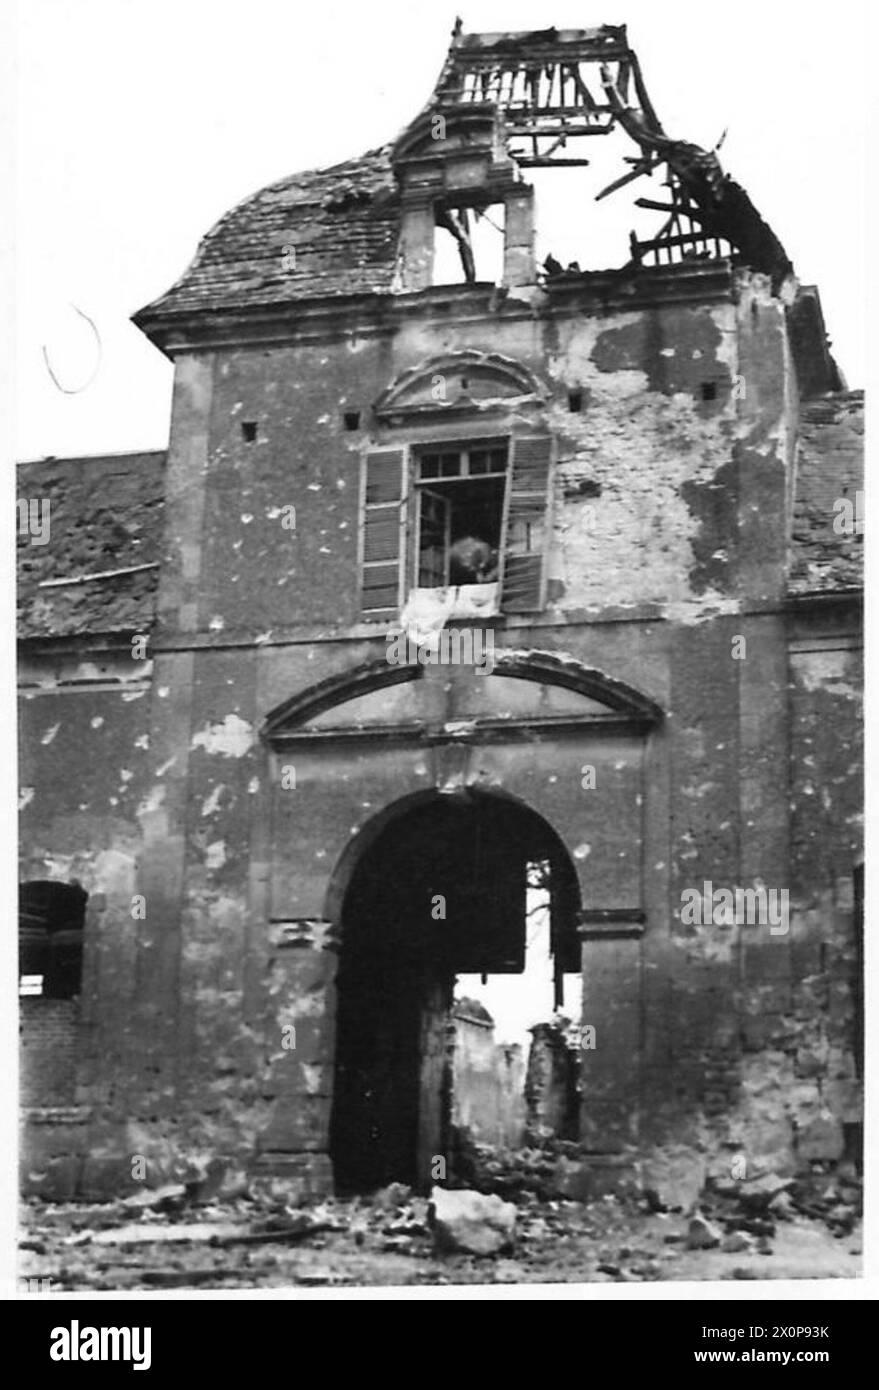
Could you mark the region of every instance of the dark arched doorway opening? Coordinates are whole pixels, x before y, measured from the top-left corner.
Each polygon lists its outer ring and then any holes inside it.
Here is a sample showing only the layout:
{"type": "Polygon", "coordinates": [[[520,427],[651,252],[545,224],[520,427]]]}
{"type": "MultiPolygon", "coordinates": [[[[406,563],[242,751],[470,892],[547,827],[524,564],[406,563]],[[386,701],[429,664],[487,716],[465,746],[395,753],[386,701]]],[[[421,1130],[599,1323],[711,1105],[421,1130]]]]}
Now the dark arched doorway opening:
{"type": "Polygon", "coordinates": [[[551,951],[556,979],[580,967],[576,922],[580,895],[572,863],[556,832],[531,809],[500,795],[463,790],[452,795],[435,795],[391,816],[355,862],[342,903],[334,1095],[330,1143],[336,1190],[342,1193],[370,1191],[394,1180],[425,1188],[436,1159],[448,1153],[450,1082],[446,1035],[457,974],[521,973],[525,963],[528,881],[535,864],[545,865],[549,894],[551,951]]]}

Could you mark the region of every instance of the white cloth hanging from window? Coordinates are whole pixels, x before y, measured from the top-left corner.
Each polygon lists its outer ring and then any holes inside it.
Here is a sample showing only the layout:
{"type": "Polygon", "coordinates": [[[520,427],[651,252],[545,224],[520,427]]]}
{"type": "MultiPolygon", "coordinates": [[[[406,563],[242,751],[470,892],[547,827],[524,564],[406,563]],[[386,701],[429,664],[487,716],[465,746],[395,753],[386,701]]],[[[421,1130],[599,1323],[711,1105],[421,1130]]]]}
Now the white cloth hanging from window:
{"type": "Polygon", "coordinates": [[[450,619],[471,619],[488,618],[498,614],[499,583],[493,582],[431,588],[415,588],[411,590],[401,614],[400,625],[406,632],[409,640],[418,646],[438,646],[440,632],[450,619]]]}

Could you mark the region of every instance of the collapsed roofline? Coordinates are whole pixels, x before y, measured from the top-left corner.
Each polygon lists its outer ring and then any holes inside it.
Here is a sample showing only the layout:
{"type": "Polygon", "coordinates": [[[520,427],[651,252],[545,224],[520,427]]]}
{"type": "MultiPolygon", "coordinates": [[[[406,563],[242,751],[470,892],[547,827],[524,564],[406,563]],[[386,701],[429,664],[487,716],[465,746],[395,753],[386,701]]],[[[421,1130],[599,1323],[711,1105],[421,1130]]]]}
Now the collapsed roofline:
{"type": "MultiPolygon", "coordinates": [[[[293,175],[255,193],[224,215],[203,239],[190,266],[167,292],[132,315],[132,322],[162,349],[163,327],[183,315],[216,310],[238,315],[353,295],[399,294],[401,217],[408,201],[432,195],[424,180],[424,165],[451,163],[481,151],[491,187],[470,187],[470,205],[491,201],[517,187],[527,190],[522,174],[533,167],[565,167],[589,162],[569,153],[582,142],[621,127],[636,148],[621,176],[596,195],[600,200],[644,175],[664,169],[669,193],[665,201],[637,200],[636,205],[668,214],[658,234],[646,242],[630,237],[630,260],[618,269],[633,273],[683,261],[724,259],[767,275],[776,294],[793,270],[788,254],[743,187],[722,170],[717,153],[667,135],[647,94],[636,52],[629,46],[625,26],[464,35],[459,23],[429,101],[391,143],[328,168],[293,175]],[[438,117],[456,131],[457,148],[442,147],[435,138],[438,117]]],[[[436,204],[445,219],[456,197],[454,188],[436,204]]],[[[459,240],[466,240],[466,228],[457,228],[459,240]]],[[[547,267],[547,285],[556,270],[547,267]]]]}

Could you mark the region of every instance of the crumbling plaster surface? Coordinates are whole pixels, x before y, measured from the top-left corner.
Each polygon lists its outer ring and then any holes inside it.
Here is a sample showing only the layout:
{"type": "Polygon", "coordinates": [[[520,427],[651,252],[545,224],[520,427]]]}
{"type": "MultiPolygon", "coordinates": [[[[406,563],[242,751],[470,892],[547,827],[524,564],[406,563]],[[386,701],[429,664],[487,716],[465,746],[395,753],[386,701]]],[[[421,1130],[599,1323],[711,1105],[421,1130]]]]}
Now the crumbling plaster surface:
{"type": "MultiPolygon", "coordinates": [[[[89,1193],[131,1183],[131,1155],[145,1155],[151,1180],[179,1173],[218,1151],[244,1166],[256,1152],[289,1158],[304,1183],[329,1181],[325,1154],[332,1085],[337,935],[327,917],[328,887],[337,860],[376,815],[408,792],[466,785],[513,794],[540,811],[568,845],[591,906],[646,911],[645,938],[584,944],[601,1046],[584,1063],[584,1142],[594,1151],[644,1153],[683,1141],[721,1164],[734,1144],[790,1164],[817,1146],[839,1147],[845,1044],[825,1092],[807,1077],[790,1089],[801,1033],[818,1024],[793,989],[793,956],[775,941],[743,967],[740,946],[717,928],[687,934],[676,917],[682,887],[701,879],[778,882],[787,865],[787,676],[784,626],[778,615],[742,611],[784,594],[795,396],[780,307],[760,277],[740,279],[726,300],[563,315],[510,299],[479,320],[416,314],[369,335],[348,328],[332,341],[188,355],[179,361],[168,469],[168,517],[151,690],[112,696],[142,721],[129,739],[153,769],[124,791],[125,824],[88,822],[78,803],[47,838],[65,872],[82,872],[84,887],[117,874],[105,911],[117,993],[100,992],[100,1037],[112,1039],[113,1066],[93,1073],[95,1114],[80,1188],[89,1193]],[[548,616],[561,624],[498,634],[498,643],[553,651],[606,671],[655,699],[667,716],[643,750],[564,740],[470,748],[454,741],[442,749],[270,755],[258,735],[266,714],[291,696],[384,653],[384,632],[338,640],[356,620],[359,463],[363,448],[401,437],[370,419],[370,406],[396,378],[433,354],[488,348],[520,362],[547,385],[546,422],[559,444],[548,616]],[[776,1088],[791,1093],[785,1115],[773,1121],[756,1069],[765,1049],[776,1088]],[[74,861],[77,836],[123,857],[97,866],[74,861]],[[147,919],[123,922],[126,890],[146,895],[147,919]],[[588,803],[579,774],[587,762],[599,770],[600,797],[588,803]],[[296,791],[278,788],[285,762],[296,765],[296,791]],[[751,657],[737,665],[731,647],[742,635],[751,657]],[[348,410],[361,412],[360,430],[344,428],[348,410]],[[582,391],[582,411],[569,410],[569,391],[582,391]],[[286,507],[296,507],[295,528],[281,526],[286,507]],[[244,441],[242,422],[256,423],[256,439],[244,441]]],[[[66,756],[68,727],[55,711],[37,733],[45,758],[66,756]]],[[[819,701],[846,693],[806,662],[804,684],[819,701]]],[[[89,776],[132,766],[127,745],[89,768],[89,776]]],[[[34,776],[25,814],[45,818],[47,802],[34,776]]],[[[93,801],[106,817],[112,793],[102,781],[93,801]]],[[[806,702],[801,717],[805,741],[818,714],[806,702]]],[[[517,423],[534,422],[533,407],[513,407],[517,423]]],[[[438,702],[448,673],[432,671],[438,702]]]]}
{"type": "Polygon", "coordinates": [[[558,441],[558,474],[554,512],[554,549],[549,570],[560,607],[603,607],[611,594],[630,605],[657,600],[715,606],[727,597],[728,583],[705,587],[692,578],[702,520],[686,491],[703,487],[725,492],[724,465],[728,464],[737,422],[729,360],[734,357],[735,325],[732,305],[712,309],[644,311],[618,315],[612,329],[600,320],[561,324],[559,348],[548,357],[547,372],[560,387],[583,389],[586,398],[582,413],[570,413],[564,399],[555,399],[549,413],[550,426],[558,441]],[[709,404],[700,400],[701,383],[713,383],[718,398],[709,404]]]}
{"type": "Polygon", "coordinates": [[[859,648],[847,645],[793,653],[791,659],[792,746],[791,751],[791,870],[798,898],[811,907],[810,897],[822,885],[830,886],[839,878],[848,878],[863,846],[863,781],[862,662],[859,648]]]}
{"type": "MultiPolygon", "coordinates": [[[[131,1057],[139,1045],[134,1017],[138,923],[133,915],[141,842],[140,816],[150,785],[146,689],[57,688],[58,673],[81,677],[89,662],[60,663],[53,657],[41,680],[38,661],[29,668],[41,693],[25,694],[20,706],[21,774],[24,789],[30,793],[21,811],[21,882],[45,879],[80,884],[88,894],[78,1034],[71,1056],[64,1058],[66,1120],[55,1127],[40,1117],[41,1097],[31,1092],[23,1142],[26,1187],[62,1194],[78,1190],[88,1149],[100,1150],[108,1122],[117,1148],[121,1121],[108,1119],[132,1093],[131,1057]]],[[[30,1030],[40,1025],[36,1007],[24,1021],[30,1030]]],[[[107,659],[96,656],[97,674],[106,674],[107,659]]],[[[38,1008],[46,1000],[27,1001],[38,1008]]],[[[58,1105],[57,1085],[51,1094],[58,1105]]]]}
{"type": "Polygon", "coordinates": [[[651,1099],[642,1109],[637,1146],[639,1154],[659,1156],[681,1142],[702,1156],[708,1174],[729,1181],[775,1172],[805,1171],[812,1160],[833,1161],[851,1153],[846,1127],[861,1123],[861,1105],[854,1047],[855,950],[852,932],[851,881],[840,880],[836,887],[817,894],[808,910],[792,908],[789,934],[770,939],[760,927],[709,927],[703,936],[725,939],[722,960],[708,960],[702,942],[679,957],[674,972],[670,960],[655,985],[657,1003],[648,1021],[646,1073],[651,1099]]]}
{"type": "MultiPolygon", "coordinates": [[[[334,956],[332,935],[321,921],[330,873],[347,842],[379,811],[404,793],[463,777],[471,785],[514,792],[539,809],[566,837],[594,904],[630,906],[638,904],[640,792],[631,760],[610,746],[543,746],[536,776],[532,749],[450,748],[440,761],[428,752],[404,760],[381,750],[341,758],[290,753],[298,773],[296,791],[280,792],[277,773],[289,755],[271,760],[256,737],[261,715],[293,691],[350,668],[353,651],[337,644],[197,653],[175,756],[166,756],[154,731],[155,778],[133,807],[148,840],[156,834],[159,858],[151,873],[183,873],[183,909],[176,925],[167,918],[160,941],[145,930],[127,967],[152,997],[137,1026],[161,1019],[161,1034],[149,1042],[154,1057],[123,1110],[117,1105],[95,1141],[87,1181],[118,1172],[119,1125],[130,1153],[147,1153],[152,1172],[166,1174],[214,1146],[244,1163],[258,1134],[263,1148],[317,1154],[325,1140],[331,1088],[334,956]],[[596,763],[603,795],[590,812],[578,772],[587,760],[596,763]],[[273,918],[316,919],[290,943],[266,922],[273,918]],[[275,847],[265,839],[269,799],[276,800],[275,847]],[[292,1023],[298,1035],[295,1051],[282,1048],[283,1028],[292,1023]],[[180,796],[185,838],[177,838],[174,806],[180,796]],[[620,817],[633,816],[619,857],[620,817]],[[169,1015],[168,989],[180,992],[169,1015]]],[[[741,1037],[756,1038],[750,1016],[766,1011],[766,963],[749,966],[750,994],[737,994],[738,947],[717,927],[675,940],[674,860],[648,817],[644,854],[646,899],[653,924],[642,961],[637,943],[620,943],[597,1022],[611,1053],[631,1059],[643,1006],[649,1029],[646,1053],[653,1102],[649,1111],[632,1110],[629,1067],[609,1078],[609,1115],[629,1115],[619,1140],[647,1149],[683,1132],[722,1160],[727,1144],[743,1142],[712,1118],[719,1105],[754,1129],[757,1102],[739,1103],[748,1060],[741,1037]],[[645,971],[644,999],[618,986],[645,971]],[[651,1067],[672,1047],[667,1062],[653,1078],[651,1067]],[[669,912],[670,937],[658,925],[669,912]]],[[[729,734],[739,698],[728,677],[730,618],[719,625],[710,651],[701,635],[660,623],[607,625],[551,634],[555,648],[648,687],[673,716],[669,732],[679,809],[671,824],[682,832],[680,881],[770,873],[771,865],[741,859],[728,794],[739,783],[739,752],[729,734]]],[[[823,651],[807,664],[805,687],[846,686],[852,673],[823,651]]],[[[756,771],[756,840],[766,837],[772,818],[773,763],[756,771]]],[[[154,717],[161,721],[186,668],[173,675],[159,654],[153,695],[154,717]]],[[[767,688],[759,663],[743,670],[758,679],[761,721],[767,721],[767,688]]],[[[48,760],[63,733],[58,729],[41,749],[48,760]]],[[[784,1123],[789,1163],[795,1131],[792,1118],[784,1123]]],[[[375,642],[356,645],[361,659],[377,654],[375,642]]],[[[453,673],[428,670],[440,690],[453,673]]],[[[762,1138],[758,1152],[780,1153],[781,1130],[774,1149],[762,1138]]],[[[782,1020],[791,1008],[786,997],[775,1002],[782,1020]]],[[[773,686],[773,703],[785,699],[784,683],[773,686]]],[[[785,951],[772,942],[773,970],[785,951]]]]}
{"type": "Polygon", "coordinates": [[[847,587],[857,589],[863,585],[864,499],[864,393],[854,391],[819,397],[804,403],[798,439],[797,458],[797,487],[792,527],[795,544],[791,570],[791,587],[795,593],[828,592],[847,587]]]}
{"type": "MultiPolygon", "coordinates": [[[[790,480],[791,366],[785,353],[783,311],[761,276],[737,277],[734,301],[552,316],[504,301],[489,311],[490,328],[466,318],[411,315],[376,336],[347,332],[338,343],[218,352],[208,387],[191,388],[184,357],[172,428],[168,486],[180,492],[185,515],[170,509],[189,534],[180,577],[175,559],[163,578],[162,611],[167,624],[226,637],[249,632],[265,640],[307,618],[336,626],[356,622],[359,468],[363,448],[407,439],[406,431],[375,426],[370,405],[402,374],[434,356],[487,346],[531,370],[550,392],[545,421],[560,440],[549,597],[558,612],[658,601],[682,616],[733,608],[746,592],[780,593],[786,554],[772,536],[790,480]],[[353,410],[360,414],[360,430],[346,431],[343,416],[353,410]],[[254,443],[242,442],[242,420],[257,424],[254,443]],[[568,392],[582,391],[582,413],[568,410],[568,392]],[[352,392],[348,357],[357,348],[357,388],[352,392]],[[748,366],[759,353],[760,374],[748,366]]],[[[536,416],[530,407],[518,422],[534,425],[536,416]]],[[[212,369],[203,356],[196,377],[212,369]]],[[[430,427],[420,427],[418,439],[431,438],[430,427]]],[[[448,432],[439,413],[436,428],[448,432]]]]}
{"type": "Polygon", "coordinates": [[[117,854],[133,859],[140,836],[138,817],[150,780],[147,735],[148,692],[87,688],[59,691],[48,684],[43,693],[25,692],[20,706],[20,776],[22,786],[31,793],[22,813],[23,878],[77,879],[89,893],[106,893],[117,886],[117,854]]]}

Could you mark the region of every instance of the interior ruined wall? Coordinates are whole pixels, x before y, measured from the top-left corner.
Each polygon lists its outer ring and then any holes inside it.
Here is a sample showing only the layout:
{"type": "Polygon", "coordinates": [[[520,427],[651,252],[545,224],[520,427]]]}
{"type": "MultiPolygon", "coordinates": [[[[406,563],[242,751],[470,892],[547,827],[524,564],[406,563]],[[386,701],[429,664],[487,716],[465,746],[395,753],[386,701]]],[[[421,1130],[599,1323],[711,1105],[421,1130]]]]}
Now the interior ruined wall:
{"type": "MultiPolygon", "coordinates": [[[[148,719],[149,763],[132,821],[79,825],[72,805],[47,843],[55,854],[102,852],[127,867],[134,854],[127,828],[137,822],[137,890],[147,901],[147,918],[121,930],[114,980],[96,995],[96,1036],[128,1039],[125,1084],[114,1085],[112,1067],[94,1072],[87,1191],[125,1178],[133,1154],[146,1155],[149,1182],[219,1154],[244,1167],[258,1150],[288,1156],[287,1170],[319,1188],[331,1181],[326,1154],[334,1038],[335,923],[325,920],[332,872],[343,851],[376,813],[408,793],[460,779],[514,794],[546,816],[574,857],[586,906],[644,911],[644,936],[584,931],[585,1022],[596,1027],[597,1047],[583,1054],[582,1132],[586,1149],[611,1156],[687,1142],[713,1160],[731,1141],[794,1162],[793,1129],[767,1137],[760,1128],[789,1084],[773,1036],[756,1034],[765,989],[800,972],[792,947],[746,941],[717,928],[684,931],[677,915],[687,885],[788,883],[789,742],[787,632],[777,607],[783,594],[795,394],[781,307],[760,277],[743,278],[736,298],[712,292],[708,302],[525,313],[512,296],[490,318],[419,311],[373,331],[349,326],[336,341],[191,354],[178,360],[167,476],[167,525],[148,719]],[[643,744],[566,740],[420,752],[372,745],[273,758],[257,736],[266,714],[284,699],[384,652],[384,630],[356,624],[358,461],[370,434],[369,405],[393,379],[433,353],[486,348],[517,359],[548,383],[559,456],[548,614],[497,633],[498,644],[566,653],[638,687],[665,709],[663,724],[643,744]],[[282,791],[277,774],[286,761],[296,763],[296,791],[282,791]],[[364,429],[346,431],[342,413],[359,409],[364,429]],[[582,765],[597,766],[596,789],[582,788],[582,765]],[[295,531],[281,525],[285,506],[296,506],[295,531]],[[567,409],[572,389],[584,393],[581,413],[567,409]],[[256,441],[244,442],[242,421],[257,422],[256,441]],[[733,659],[736,638],[746,638],[747,659],[733,659]]],[[[817,911],[837,890],[802,864],[817,911]]],[[[103,780],[121,764],[108,755],[92,773],[103,780]]],[[[121,929],[123,891],[112,924],[121,929]]]]}
{"type": "Polygon", "coordinates": [[[578,1060],[562,1030],[550,1023],[541,1023],[531,1028],[532,1039],[528,1057],[525,1091],[527,1110],[527,1140],[535,1145],[550,1136],[571,1141],[579,1137],[579,1126],[577,1086],[579,1069],[578,1060]]]}
{"type": "Polygon", "coordinates": [[[454,1041],[452,1060],[452,1123],[479,1142],[505,1148],[516,1148],[522,1144],[525,1126],[525,1063],[520,1046],[497,1044],[493,1023],[469,1015],[459,1007],[453,1015],[454,1041]]]}

